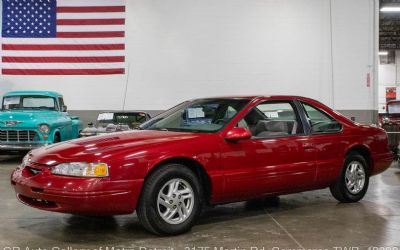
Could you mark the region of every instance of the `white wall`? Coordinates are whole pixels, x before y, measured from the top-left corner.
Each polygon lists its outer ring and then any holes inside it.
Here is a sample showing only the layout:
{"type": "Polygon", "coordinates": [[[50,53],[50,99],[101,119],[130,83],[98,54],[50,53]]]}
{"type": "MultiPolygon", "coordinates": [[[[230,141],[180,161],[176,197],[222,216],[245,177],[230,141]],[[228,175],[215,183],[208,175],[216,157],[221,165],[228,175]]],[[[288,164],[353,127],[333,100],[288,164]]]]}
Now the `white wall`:
{"type": "Polygon", "coordinates": [[[332,0],[333,20],[333,64],[334,94],[334,108],[340,110],[362,110],[364,109],[377,110],[377,103],[378,79],[376,73],[378,69],[378,21],[379,5],[377,1],[363,0],[358,1],[352,0],[332,0]],[[369,88],[367,85],[367,74],[370,74],[371,83],[369,88]]]}
{"type": "Polygon", "coordinates": [[[372,87],[366,87],[366,76],[369,71],[373,82],[374,74],[374,21],[373,16],[377,9],[372,0],[206,0],[199,1],[192,0],[127,0],[127,29],[126,33],[127,63],[130,75],[102,76],[0,76],[0,94],[4,91],[26,89],[44,89],[55,90],[63,93],[70,109],[81,110],[122,109],[125,85],[128,81],[127,109],[161,110],[189,98],[223,95],[264,94],[291,94],[309,96],[320,100],[337,109],[344,110],[376,110],[376,101],[374,101],[374,89],[378,87],[372,82],[372,87]]]}

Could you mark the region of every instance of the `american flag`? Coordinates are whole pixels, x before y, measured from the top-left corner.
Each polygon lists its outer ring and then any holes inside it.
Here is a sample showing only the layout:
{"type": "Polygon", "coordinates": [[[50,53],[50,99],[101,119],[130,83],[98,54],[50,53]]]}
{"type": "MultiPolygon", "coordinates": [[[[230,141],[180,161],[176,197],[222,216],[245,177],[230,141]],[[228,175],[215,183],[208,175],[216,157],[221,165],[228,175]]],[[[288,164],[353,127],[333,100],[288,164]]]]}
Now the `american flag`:
{"type": "Polygon", "coordinates": [[[125,0],[2,0],[2,27],[1,44],[2,48],[1,55],[1,72],[5,75],[90,75],[113,74],[124,74],[125,70],[125,0]]]}

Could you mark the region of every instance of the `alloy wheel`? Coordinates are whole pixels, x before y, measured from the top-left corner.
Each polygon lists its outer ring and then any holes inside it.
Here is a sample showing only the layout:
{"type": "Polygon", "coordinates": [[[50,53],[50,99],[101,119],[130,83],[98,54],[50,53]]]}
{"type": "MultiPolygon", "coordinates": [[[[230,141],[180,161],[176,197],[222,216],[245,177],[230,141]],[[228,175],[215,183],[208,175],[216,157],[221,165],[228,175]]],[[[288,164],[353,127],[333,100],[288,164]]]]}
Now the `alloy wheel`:
{"type": "Polygon", "coordinates": [[[349,192],[354,195],[358,194],[361,190],[363,190],[365,184],[366,174],[364,168],[364,167],[361,162],[355,161],[353,161],[348,164],[346,171],[345,178],[346,187],[349,192]]]}
{"type": "Polygon", "coordinates": [[[163,186],[159,192],[157,199],[157,206],[159,214],[163,220],[170,224],[179,224],[185,221],[191,214],[193,210],[194,204],[195,199],[193,190],[191,186],[188,182],[180,178],[176,178],[169,181],[163,186]]]}

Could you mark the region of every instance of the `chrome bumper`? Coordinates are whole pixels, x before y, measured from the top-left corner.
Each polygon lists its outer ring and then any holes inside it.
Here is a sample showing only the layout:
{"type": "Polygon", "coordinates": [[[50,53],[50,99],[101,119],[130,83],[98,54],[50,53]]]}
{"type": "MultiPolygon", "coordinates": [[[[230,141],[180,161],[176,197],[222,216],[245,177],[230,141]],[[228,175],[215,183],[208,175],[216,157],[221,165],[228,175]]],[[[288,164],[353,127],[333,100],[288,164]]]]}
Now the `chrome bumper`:
{"type": "Polygon", "coordinates": [[[44,143],[26,144],[17,144],[5,143],[7,144],[0,143],[0,150],[10,151],[25,150],[29,150],[40,147],[47,145],[44,143]]]}
{"type": "Polygon", "coordinates": [[[81,133],[79,134],[80,138],[83,138],[88,137],[95,136],[98,134],[88,133],[81,133]]]}

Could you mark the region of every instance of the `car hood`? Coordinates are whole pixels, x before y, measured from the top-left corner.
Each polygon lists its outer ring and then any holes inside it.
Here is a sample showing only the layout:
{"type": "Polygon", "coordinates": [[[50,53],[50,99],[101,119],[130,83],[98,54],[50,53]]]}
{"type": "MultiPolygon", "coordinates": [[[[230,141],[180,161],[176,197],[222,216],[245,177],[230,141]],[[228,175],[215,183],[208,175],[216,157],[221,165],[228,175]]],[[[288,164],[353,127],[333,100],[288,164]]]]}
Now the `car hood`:
{"type": "Polygon", "coordinates": [[[175,148],[180,145],[184,148],[186,144],[182,142],[189,140],[194,143],[197,139],[205,139],[213,134],[190,133],[185,132],[151,131],[147,130],[143,131],[137,131],[132,131],[120,132],[91,137],[83,138],[39,148],[30,152],[30,161],[51,166],[64,162],[75,162],[84,159],[86,161],[97,162],[101,161],[106,162],[112,159],[134,154],[136,155],[161,154],[166,150],[170,149],[169,145],[173,144],[175,148]]]}
{"type": "Polygon", "coordinates": [[[5,127],[5,122],[8,121],[16,121],[19,123],[11,127],[23,128],[35,126],[41,123],[47,123],[48,121],[53,119],[59,115],[58,112],[49,110],[37,110],[17,111],[13,110],[11,111],[0,111],[0,127],[5,127]]]}

